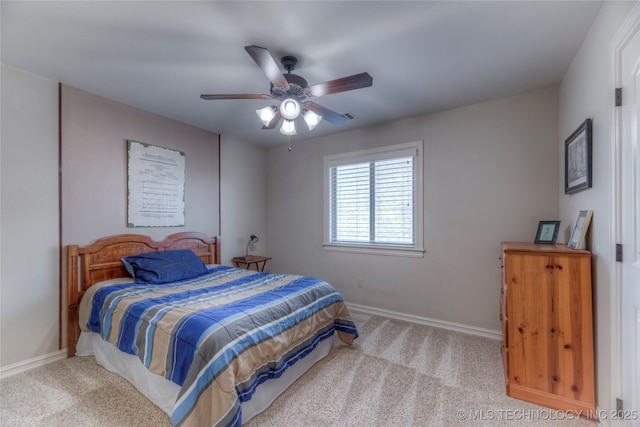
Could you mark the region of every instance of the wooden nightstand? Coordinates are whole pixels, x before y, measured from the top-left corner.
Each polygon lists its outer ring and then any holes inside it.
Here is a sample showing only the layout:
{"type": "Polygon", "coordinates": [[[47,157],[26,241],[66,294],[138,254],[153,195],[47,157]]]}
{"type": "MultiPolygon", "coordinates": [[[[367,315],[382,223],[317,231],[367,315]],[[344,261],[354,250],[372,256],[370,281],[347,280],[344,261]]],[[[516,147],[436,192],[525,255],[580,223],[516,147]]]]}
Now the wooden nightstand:
{"type": "Polygon", "coordinates": [[[260,271],[260,272],[264,271],[265,266],[267,261],[273,259],[270,257],[260,256],[248,255],[250,256],[234,257],[232,260],[236,268],[243,268],[250,269],[251,264],[255,264],[256,271],[260,271]]]}

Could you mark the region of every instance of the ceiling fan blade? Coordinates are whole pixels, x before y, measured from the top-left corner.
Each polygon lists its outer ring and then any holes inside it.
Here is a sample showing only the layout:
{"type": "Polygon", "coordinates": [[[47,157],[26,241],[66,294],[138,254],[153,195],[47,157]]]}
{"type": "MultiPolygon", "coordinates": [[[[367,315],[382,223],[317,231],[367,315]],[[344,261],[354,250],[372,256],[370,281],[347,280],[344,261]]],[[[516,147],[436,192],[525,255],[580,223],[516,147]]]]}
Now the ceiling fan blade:
{"type": "Polygon", "coordinates": [[[274,129],[278,124],[282,116],[279,110],[278,108],[278,110],[273,118],[269,123],[268,125],[263,125],[262,129],[265,130],[274,129]]]}
{"type": "Polygon", "coordinates": [[[317,97],[351,90],[368,87],[372,86],[373,78],[366,72],[358,74],[310,86],[309,90],[311,95],[317,97]]]}
{"type": "Polygon", "coordinates": [[[267,49],[259,46],[252,45],[250,46],[245,46],[245,49],[256,63],[264,72],[270,81],[276,86],[288,90],[290,85],[282,73],[277,63],[267,49]]]}
{"type": "Polygon", "coordinates": [[[345,123],[349,120],[347,117],[327,108],[313,102],[308,102],[303,107],[307,109],[323,117],[322,118],[335,125],[341,125],[345,123]]]}
{"type": "Polygon", "coordinates": [[[271,97],[270,95],[258,94],[203,94],[199,97],[204,100],[221,100],[242,99],[270,99],[271,97]]]}

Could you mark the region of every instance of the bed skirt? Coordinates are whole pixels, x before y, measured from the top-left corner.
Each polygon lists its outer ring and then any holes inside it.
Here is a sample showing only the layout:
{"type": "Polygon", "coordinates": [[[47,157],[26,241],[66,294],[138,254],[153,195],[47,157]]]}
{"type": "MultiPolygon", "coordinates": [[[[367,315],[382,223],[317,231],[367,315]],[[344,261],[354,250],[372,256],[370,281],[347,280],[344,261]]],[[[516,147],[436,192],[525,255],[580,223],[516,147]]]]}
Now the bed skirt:
{"type": "MultiPolygon", "coordinates": [[[[99,334],[91,332],[82,332],[77,345],[76,356],[85,356],[94,355],[98,364],[128,380],[145,396],[170,416],[173,410],[180,388],[177,384],[147,370],[136,356],[122,352],[110,343],[102,339],[99,334]]],[[[287,388],[317,362],[328,355],[336,341],[335,334],[332,339],[327,339],[320,342],[316,349],[290,367],[278,378],[274,378],[260,384],[250,400],[241,404],[243,423],[248,421],[253,417],[263,411],[287,388]]]]}

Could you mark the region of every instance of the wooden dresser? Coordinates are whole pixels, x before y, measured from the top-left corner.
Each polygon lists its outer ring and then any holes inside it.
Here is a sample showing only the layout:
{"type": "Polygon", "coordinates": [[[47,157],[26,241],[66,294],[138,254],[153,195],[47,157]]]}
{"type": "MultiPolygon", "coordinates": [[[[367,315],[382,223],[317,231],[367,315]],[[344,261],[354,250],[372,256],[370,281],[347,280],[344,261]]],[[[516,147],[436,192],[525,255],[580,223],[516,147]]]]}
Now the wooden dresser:
{"type": "Polygon", "coordinates": [[[591,262],[591,255],[589,251],[572,249],[564,245],[548,245],[514,242],[502,242],[502,278],[500,304],[500,315],[503,335],[502,350],[507,394],[512,397],[555,409],[580,413],[584,416],[593,417],[595,413],[591,262]]]}

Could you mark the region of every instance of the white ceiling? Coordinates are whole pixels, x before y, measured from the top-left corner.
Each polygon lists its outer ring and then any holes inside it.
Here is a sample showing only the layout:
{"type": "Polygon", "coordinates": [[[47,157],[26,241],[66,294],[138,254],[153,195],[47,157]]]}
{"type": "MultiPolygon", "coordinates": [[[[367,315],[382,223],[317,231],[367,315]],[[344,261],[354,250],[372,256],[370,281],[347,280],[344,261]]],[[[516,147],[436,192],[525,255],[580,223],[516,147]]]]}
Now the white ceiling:
{"type": "Polygon", "coordinates": [[[353,128],[466,105],[559,83],[601,6],[601,1],[568,1],[286,1],[232,1],[106,2],[89,1],[1,2],[1,63],[46,77],[83,90],[225,135],[266,146],[288,142],[286,137],[276,130],[263,130],[254,110],[272,103],[265,100],[200,100],[201,93],[269,93],[269,80],[242,47],[253,44],[269,49],[278,62],[282,55],[296,55],[300,61],[294,73],[303,76],[311,85],[366,71],[373,77],[373,87],[315,98],[315,102],[341,113],[350,113],[356,118],[340,128],[324,121],[311,133],[301,123],[296,141],[353,128]]]}

